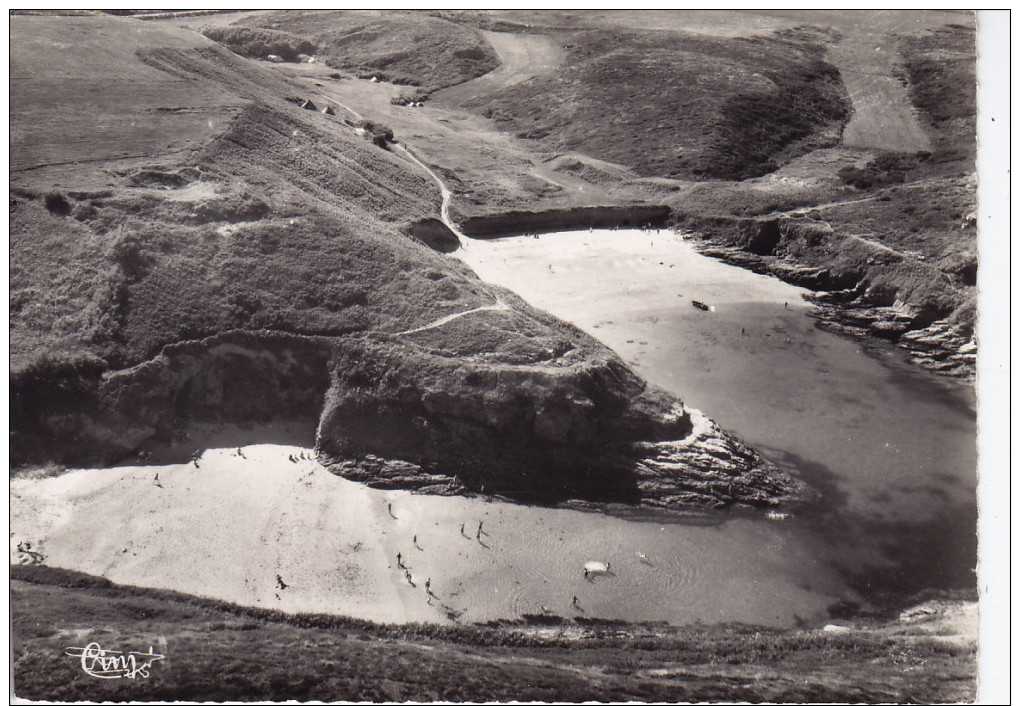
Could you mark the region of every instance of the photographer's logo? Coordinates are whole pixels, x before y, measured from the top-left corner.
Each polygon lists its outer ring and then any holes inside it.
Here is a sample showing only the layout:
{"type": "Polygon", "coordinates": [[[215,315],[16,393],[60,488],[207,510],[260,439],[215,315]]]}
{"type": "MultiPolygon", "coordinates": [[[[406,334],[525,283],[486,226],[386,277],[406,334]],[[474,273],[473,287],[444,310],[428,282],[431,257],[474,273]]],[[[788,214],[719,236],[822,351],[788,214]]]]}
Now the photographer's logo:
{"type": "Polygon", "coordinates": [[[81,667],[86,674],[100,679],[145,678],[150,677],[150,668],[154,662],[164,659],[165,655],[155,653],[151,646],[148,652],[124,652],[102,649],[98,643],[93,642],[83,647],[68,647],[64,654],[80,659],[81,667]]]}

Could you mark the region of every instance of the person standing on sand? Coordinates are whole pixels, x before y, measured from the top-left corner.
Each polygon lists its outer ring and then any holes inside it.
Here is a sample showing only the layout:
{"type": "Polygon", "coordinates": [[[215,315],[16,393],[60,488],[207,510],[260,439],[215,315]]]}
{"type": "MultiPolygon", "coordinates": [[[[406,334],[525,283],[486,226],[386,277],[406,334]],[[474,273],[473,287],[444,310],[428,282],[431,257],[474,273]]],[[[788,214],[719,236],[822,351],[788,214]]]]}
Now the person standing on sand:
{"type": "Polygon", "coordinates": [[[159,480],[159,475],[157,472],[153,480],[154,485],[160,488],[163,488],[159,480]]]}
{"type": "Polygon", "coordinates": [[[413,535],[413,541],[412,539],[414,547],[420,551],[424,551],[418,544],[417,539],[417,535],[413,535]]]}
{"type": "Polygon", "coordinates": [[[425,584],[425,591],[430,594],[431,594],[431,579],[427,577],[425,584]]]}
{"type": "Polygon", "coordinates": [[[403,568],[406,569],[402,561],[402,554],[398,551],[397,558],[397,564],[399,568],[403,568]]]}
{"type": "Polygon", "coordinates": [[[577,596],[575,595],[574,594],[571,605],[576,608],[580,608],[579,604],[579,600],[577,596]]]}

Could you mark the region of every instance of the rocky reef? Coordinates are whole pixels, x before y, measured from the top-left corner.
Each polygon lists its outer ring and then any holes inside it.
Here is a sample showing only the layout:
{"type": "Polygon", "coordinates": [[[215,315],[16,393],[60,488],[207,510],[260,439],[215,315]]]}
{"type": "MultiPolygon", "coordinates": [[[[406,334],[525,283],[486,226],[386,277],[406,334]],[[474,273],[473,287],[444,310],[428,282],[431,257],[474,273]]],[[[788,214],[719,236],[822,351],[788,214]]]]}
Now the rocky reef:
{"type": "Polygon", "coordinates": [[[699,217],[679,214],[673,217],[686,229],[693,231],[702,253],[756,272],[775,276],[787,282],[814,291],[813,301],[819,306],[816,315],[824,328],[858,338],[887,340],[906,350],[918,365],[940,373],[963,378],[973,377],[976,361],[976,346],[973,341],[976,295],[969,283],[918,257],[896,251],[880,243],[865,238],[837,234],[825,223],[785,214],[754,217],[716,216],[699,217]]]}

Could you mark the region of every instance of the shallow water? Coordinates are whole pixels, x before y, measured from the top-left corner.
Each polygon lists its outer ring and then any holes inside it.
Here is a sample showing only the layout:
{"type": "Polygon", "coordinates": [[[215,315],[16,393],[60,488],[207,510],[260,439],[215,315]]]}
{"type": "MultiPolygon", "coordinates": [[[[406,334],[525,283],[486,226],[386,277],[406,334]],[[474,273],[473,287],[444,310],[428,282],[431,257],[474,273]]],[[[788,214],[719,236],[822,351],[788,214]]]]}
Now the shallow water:
{"type": "MultiPolygon", "coordinates": [[[[976,431],[973,388],[933,376],[908,365],[895,350],[876,348],[868,352],[858,343],[818,329],[801,295],[807,291],[703,256],[679,235],[664,231],[585,231],[472,242],[460,255],[483,279],[509,287],[531,303],[573,323],[613,348],[649,380],[673,392],[820,490],[823,497],[780,526],[763,520],[736,519],[715,528],[711,547],[693,528],[675,528],[663,537],[663,547],[686,542],[685,570],[702,582],[714,581],[719,602],[725,602],[735,587],[727,583],[725,565],[736,569],[750,554],[763,561],[797,552],[812,572],[792,571],[786,577],[786,587],[756,601],[760,607],[786,601],[782,591],[802,590],[806,576],[836,572],[863,603],[903,599],[925,588],[973,588],[976,557],[976,431]],[[691,306],[692,298],[711,305],[708,313],[691,306]]],[[[775,583],[774,567],[762,564],[761,577],[775,583]]]]}

